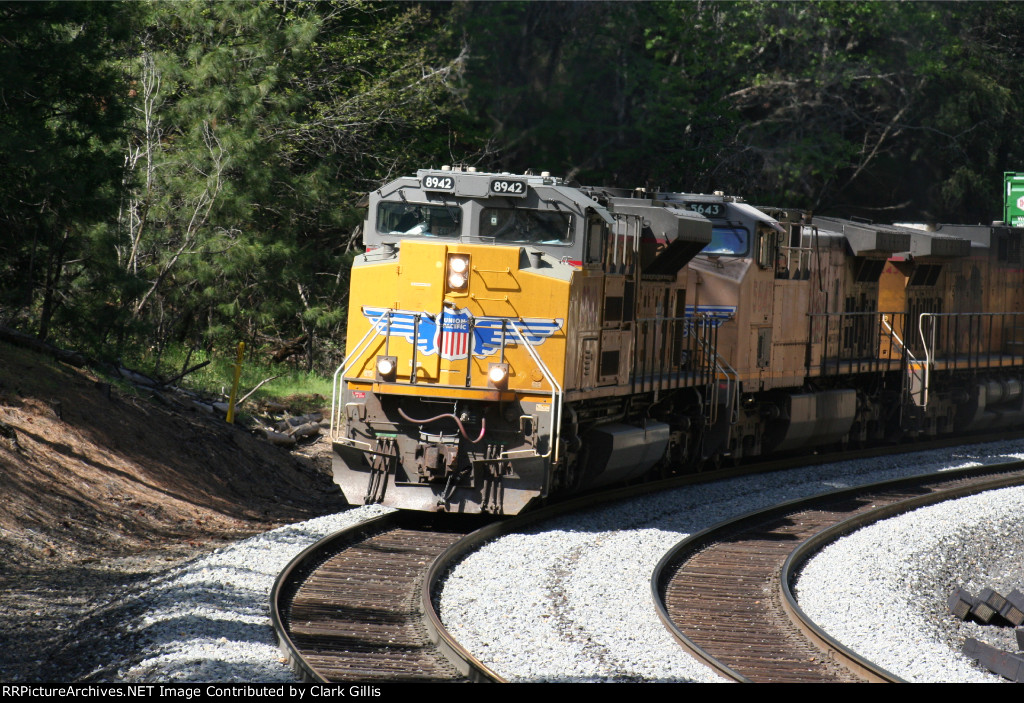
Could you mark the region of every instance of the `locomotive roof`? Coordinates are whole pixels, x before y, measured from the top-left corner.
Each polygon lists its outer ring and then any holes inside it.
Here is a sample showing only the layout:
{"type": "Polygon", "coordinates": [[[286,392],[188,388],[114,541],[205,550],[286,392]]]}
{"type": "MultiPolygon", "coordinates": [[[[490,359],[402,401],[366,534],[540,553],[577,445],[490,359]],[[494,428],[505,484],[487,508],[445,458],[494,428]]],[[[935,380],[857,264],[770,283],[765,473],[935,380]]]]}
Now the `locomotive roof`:
{"type": "Polygon", "coordinates": [[[754,206],[744,202],[742,198],[726,195],[722,193],[706,194],[680,193],[657,193],[656,199],[666,205],[682,206],[686,208],[702,214],[713,221],[738,222],[742,220],[753,220],[767,225],[781,232],[783,229],[777,219],[754,206]],[[720,209],[713,207],[720,204],[720,209]]]}
{"type": "Polygon", "coordinates": [[[578,188],[570,186],[561,178],[551,176],[546,171],[539,174],[514,174],[506,172],[480,172],[471,167],[461,168],[442,167],[441,169],[419,169],[415,177],[402,177],[380,187],[374,194],[379,198],[390,198],[396,194],[403,199],[412,198],[423,202],[446,195],[456,198],[485,199],[500,199],[514,202],[527,200],[532,208],[558,210],[567,205],[581,214],[589,208],[610,224],[614,220],[604,207],[578,188]]]}

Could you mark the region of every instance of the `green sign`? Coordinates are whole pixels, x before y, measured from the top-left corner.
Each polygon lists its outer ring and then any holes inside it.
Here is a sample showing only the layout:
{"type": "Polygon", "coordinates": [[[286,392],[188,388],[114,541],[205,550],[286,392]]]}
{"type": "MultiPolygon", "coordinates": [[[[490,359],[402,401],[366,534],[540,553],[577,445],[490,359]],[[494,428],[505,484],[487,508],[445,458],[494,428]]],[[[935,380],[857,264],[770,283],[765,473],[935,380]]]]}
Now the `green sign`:
{"type": "Polygon", "coordinates": [[[1006,224],[1016,227],[1024,227],[1024,173],[1010,172],[1004,172],[1004,214],[1003,219],[1006,224]]]}

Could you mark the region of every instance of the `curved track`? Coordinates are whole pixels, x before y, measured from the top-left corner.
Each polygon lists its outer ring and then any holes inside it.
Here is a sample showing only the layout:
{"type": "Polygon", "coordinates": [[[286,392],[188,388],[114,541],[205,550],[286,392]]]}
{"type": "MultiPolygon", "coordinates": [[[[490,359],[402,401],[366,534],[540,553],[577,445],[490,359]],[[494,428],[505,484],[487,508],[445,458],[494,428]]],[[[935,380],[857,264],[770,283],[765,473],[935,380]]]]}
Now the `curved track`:
{"type": "Polygon", "coordinates": [[[663,558],[651,580],[660,617],[677,639],[697,657],[730,679],[747,682],[813,682],[900,681],[898,677],[846,650],[804,617],[790,591],[791,580],[804,561],[825,543],[866,524],[928,504],[1000,487],[1024,483],[1024,461],[875,484],[786,504],[713,527],[684,540],[663,558]]]}
{"type": "MultiPolygon", "coordinates": [[[[446,632],[434,607],[434,597],[450,566],[484,542],[544,520],[611,501],[733,476],[816,463],[823,457],[805,457],[686,476],[581,497],[487,525],[465,536],[482,522],[465,516],[397,512],[388,514],[328,537],[303,551],[279,576],[271,594],[271,616],[281,649],[294,670],[307,681],[501,681],[505,680],[473,657],[446,632]]],[[[797,507],[784,506],[747,518],[779,521],[783,531],[769,535],[769,546],[752,547],[759,561],[782,542],[788,547],[770,562],[775,572],[771,593],[784,592],[789,587],[776,576],[792,547],[807,536],[784,523],[797,507]]],[[[716,541],[710,530],[682,542],[659,566],[659,573],[675,573],[681,560],[716,541]]],[[[743,681],[744,676],[704,650],[671,624],[667,613],[661,617],[686,647],[719,671],[743,681]]],[[[673,599],[700,603],[697,611],[718,612],[724,621],[746,619],[741,608],[688,599],[713,595],[682,592],[673,599]]],[[[866,506],[862,488],[813,499],[850,502],[859,513],[866,506]]],[[[921,491],[919,479],[891,483],[893,496],[883,501],[890,503],[921,491]]],[[[823,660],[820,651],[812,647],[800,655],[810,662],[804,669],[837,668],[823,660]]],[[[729,643],[735,649],[756,653],[762,645],[744,633],[729,643]]],[[[749,581],[753,562],[741,549],[736,574],[729,577],[749,581]]],[[[808,624],[798,639],[806,644],[807,636],[818,637],[825,649],[841,650],[808,624]]],[[[669,577],[656,573],[653,581],[659,605],[669,577]]],[[[989,466],[968,472],[990,474],[999,469],[989,466]]],[[[784,613],[784,598],[772,596],[784,613]]],[[[713,629],[725,632],[720,619],[713,629]]],[[[924,479],[937,483],[935,475],[924,479]]],[[[878,449],[858,453],[880,453],[878,449]]]]}
{"type": "Polygon", "coordinates": [[[445,517],[390,513],[323,539],[297,556],[279,576],[271,594],[271,618],[281,647],[293,669],[308,681],[456,682],[474,677],[467,667],[460,669],[429,639],[420,597],[427,568],[445,549],[465,534],[465,530],[453,528],[445,517]]]}

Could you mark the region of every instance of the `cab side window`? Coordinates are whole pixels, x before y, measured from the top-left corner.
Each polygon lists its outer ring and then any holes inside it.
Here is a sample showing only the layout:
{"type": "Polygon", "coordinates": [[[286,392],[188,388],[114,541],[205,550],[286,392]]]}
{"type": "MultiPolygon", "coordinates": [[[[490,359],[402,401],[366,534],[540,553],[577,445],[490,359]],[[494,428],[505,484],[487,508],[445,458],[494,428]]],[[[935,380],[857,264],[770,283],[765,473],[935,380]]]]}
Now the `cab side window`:
{"type": "Polygon", "coordinates": [[[609,235],[608,226],[600,217],[595,214],[588,214],[587,221],[587,233],[585,259],[585,263],[600,263],[602,260],[603,249],[609,235]]]}
{"type": "Polygon", "coordinates": [[[769,269],[773,268],[776,262],[778,247],[778,233],[772,228],[762,225],[758,225],[758,263],[762,269],[769,269]]]}

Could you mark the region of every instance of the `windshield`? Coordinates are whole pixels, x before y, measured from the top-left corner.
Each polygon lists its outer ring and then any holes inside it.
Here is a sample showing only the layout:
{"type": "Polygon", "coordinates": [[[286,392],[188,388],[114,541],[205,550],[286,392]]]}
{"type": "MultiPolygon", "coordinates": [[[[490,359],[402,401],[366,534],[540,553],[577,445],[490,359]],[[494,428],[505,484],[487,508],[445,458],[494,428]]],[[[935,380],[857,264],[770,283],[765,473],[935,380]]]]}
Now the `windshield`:
{"type": "Polygon", "coordinates": [[[511,209],[485,208],[481,214],[479,233],[480,237],[493,237],[496,241],[520,243],[551,244],[569,244],[573,242],[574,216],[564,212],[531,210],[519,208],[511,209]]]}
{"type": "Polygon", "coordinates": [[[425,236],[454,237],[460,235],[461,209],[457,206],[437,206],[409,203],[381,202],[378,207],[377,224],[377,231],[382,234],[413,236],[425,236]]]}
{"type": "Polygon", "coordinates": [[[700,253],[724,256],[743,256],[749,253],[749,232],[744,228],[714,226],[712,230],[712,240],[700,253]]]}

